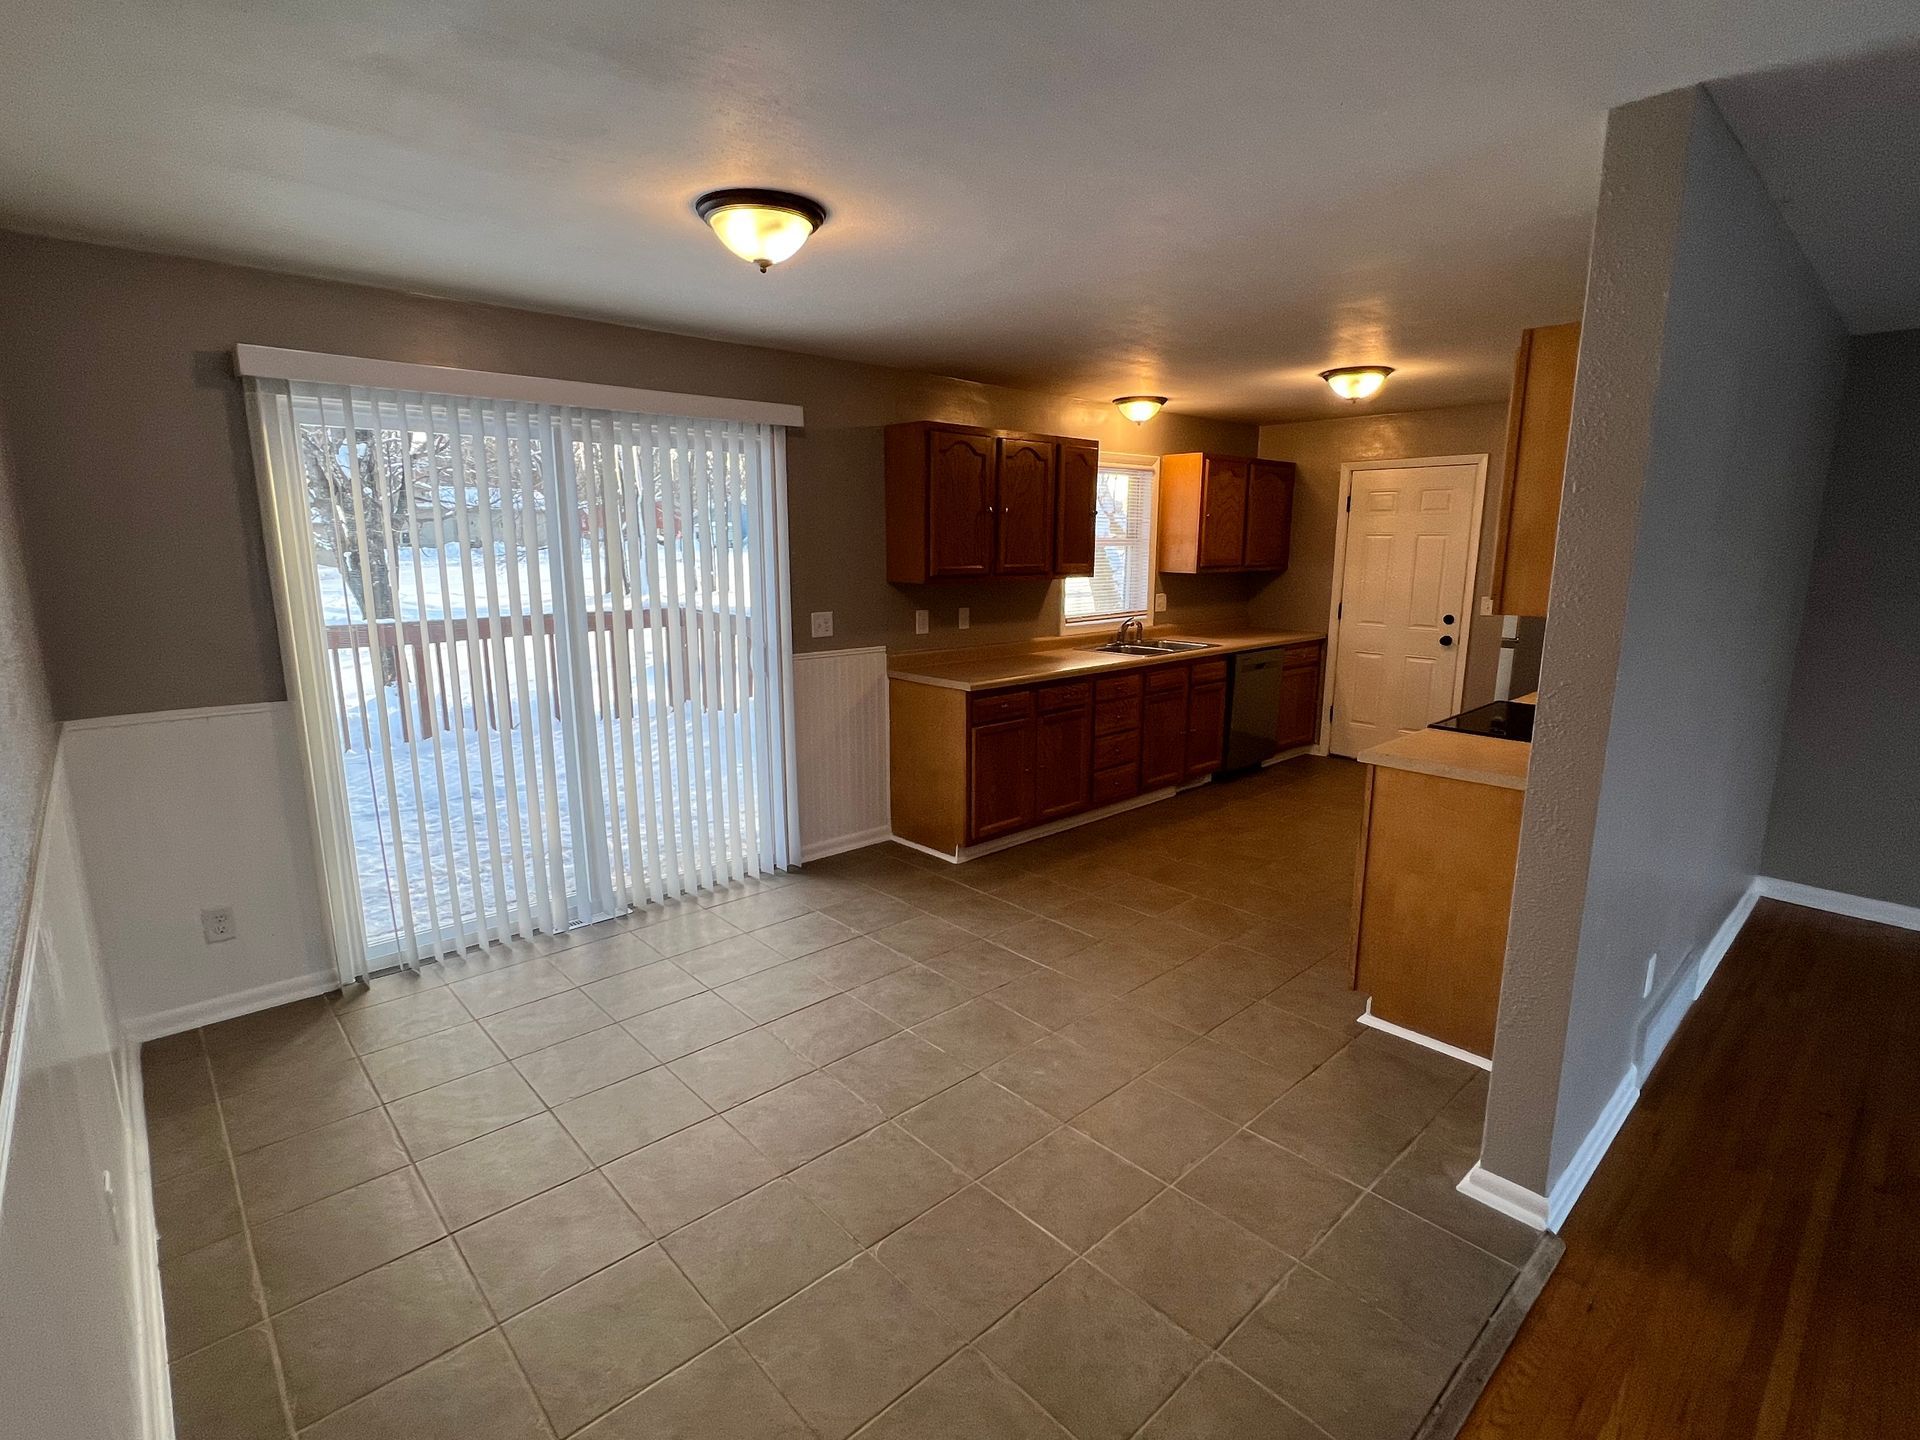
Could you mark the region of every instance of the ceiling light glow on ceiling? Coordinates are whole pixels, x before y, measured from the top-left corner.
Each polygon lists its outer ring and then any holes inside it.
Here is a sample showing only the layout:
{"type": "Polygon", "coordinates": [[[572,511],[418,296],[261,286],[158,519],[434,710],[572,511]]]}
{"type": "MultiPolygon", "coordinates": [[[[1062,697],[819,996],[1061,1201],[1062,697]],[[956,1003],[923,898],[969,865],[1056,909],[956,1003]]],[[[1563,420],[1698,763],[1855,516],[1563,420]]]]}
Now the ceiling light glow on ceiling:
{"type": "Polygon", "coordinates": [[[1156,415],[1166,403],[1167,396],[1132,395],[1117,398],[1112,402],[1127,419],[1142,424],[1156,415]]]}
{"type": "Polygon", "coordinates": [[[825,208],[816,201],[794,193],[767,189],[736,188],[711,191],[697,198],[694,209],[729,250],[764,271],[795,254],[828,217],[825,208]]]}
{"type": "Polygon", "coordinates": [[[1370,365],[1334,368],[1320,373],[1320,378],[1326,381],[1337,395],[1351,402],[1369,398],[1378,393],[1394,369],[1389,366],[1370,365]]]}

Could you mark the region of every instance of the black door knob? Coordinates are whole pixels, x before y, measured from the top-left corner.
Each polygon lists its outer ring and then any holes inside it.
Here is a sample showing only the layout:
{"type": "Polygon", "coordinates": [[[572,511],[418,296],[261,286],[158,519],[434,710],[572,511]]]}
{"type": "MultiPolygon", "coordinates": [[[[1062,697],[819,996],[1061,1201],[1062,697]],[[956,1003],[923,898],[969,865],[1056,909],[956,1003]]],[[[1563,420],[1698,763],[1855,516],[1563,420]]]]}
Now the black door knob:
{"type": "Polygon", "coordinates": [[[1455,624],[1455,616],[1451,614],[1447,614],[1443,616],[1443,623],[1450,625],[1455,624]]]}
{"type": "Polygon", "coordinates": [[[1449,635],[1440,637],[1440,645],[1444,647],[1451,647],[1454,641],[1452,636],[1449,635]]]}

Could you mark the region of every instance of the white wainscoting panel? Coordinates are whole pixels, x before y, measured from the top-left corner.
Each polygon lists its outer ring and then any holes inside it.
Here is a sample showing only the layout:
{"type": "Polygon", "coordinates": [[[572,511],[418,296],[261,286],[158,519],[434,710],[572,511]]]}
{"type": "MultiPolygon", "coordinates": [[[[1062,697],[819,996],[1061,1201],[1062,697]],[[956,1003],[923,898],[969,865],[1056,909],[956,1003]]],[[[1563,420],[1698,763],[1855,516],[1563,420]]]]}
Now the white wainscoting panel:
{"type": "Polygon", "coordinates": [[[61,739],[74,798],[76,825],[92,888],[103,959],[124,1028],[136,1040],[168,1034],[322,992],[337,984],[324,942],[324,926],[293,715],[282,702],[70,722],[61,739]],[[218,906],[234,909],[238,938],[209,946],[203,938],[200,912],[218,906]]]}
{"type": "Polygon", "coordinates": [[[57,759],[37,849],[17,996],[3,1050],[8,1063],[0,1091],[0,1398],[0,1433],[44,1440],[170,1440],[172,1433],[157,1255],[137,1056],[122,1043],[98,949],[65,775],[57,759]]]}
{"type": "Polygon", "coordinates": [[[885,839],[890,832],[887,652],[883,646],[836,651],[795,654],[793,671],[802,860],[815,859],[885,839]]]}

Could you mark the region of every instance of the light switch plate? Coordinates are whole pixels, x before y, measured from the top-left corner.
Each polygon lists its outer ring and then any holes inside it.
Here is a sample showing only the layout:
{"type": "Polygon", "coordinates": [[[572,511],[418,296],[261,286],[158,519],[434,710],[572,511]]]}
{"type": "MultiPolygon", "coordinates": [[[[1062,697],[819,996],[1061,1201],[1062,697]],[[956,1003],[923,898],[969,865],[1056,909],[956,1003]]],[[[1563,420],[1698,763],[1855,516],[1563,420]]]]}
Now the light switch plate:
{"type": "Polygon", "coordinates": [[[957,625],[960,630],[970,629],[970,607],[959,607],[957,625]]]}
{"type": "Polygon", "coordinates": [[[1167,610],[1168,606],[1167,596],[1162,592],[1156,592],[1154,599],[1154,607],[1155,613],[1163,613],[1167,610]]]}
{"type": "Polygon", "coordinates": [[[929,619],[929,612],[924,609],[916,609],[915,614],[915,634],[924,635],[929,633],[930,626],[929,619]]]}
{"type": "Polygon", "coordinates": [[[811,638],[831,638],[834,632],[834,612],[811,612],[811,638]]]}
{"type": "Polygon", "coordinates": [[[1493,615],[1493,601],[1491,596],[1481,597],[1479,614],[1484,617],[1493,615]]]}

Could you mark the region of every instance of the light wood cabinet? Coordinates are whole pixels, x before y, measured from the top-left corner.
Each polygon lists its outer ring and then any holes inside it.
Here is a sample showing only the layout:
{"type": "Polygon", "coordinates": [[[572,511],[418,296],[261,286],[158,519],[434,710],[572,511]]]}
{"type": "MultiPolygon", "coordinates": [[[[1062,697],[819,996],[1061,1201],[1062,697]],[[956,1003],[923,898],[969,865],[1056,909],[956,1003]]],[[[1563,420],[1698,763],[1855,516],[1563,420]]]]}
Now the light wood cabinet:
{"type": "Polygon", "coordinates": [[[1493,602],[1496,613],[1535,616],[1546,615],[1562,491],[1581,327],[1575,322],[1525,331],[1518,346],[1509,410],[1500,518],[1494,556],[1493,602]]]}
{"type": "Polygon", "coordinates": [[[1159,569],[1173,574],[1286,569],[1288,561],[1295,468],[1292,463],[1196,453],[1162,457],[1160,478],[1159,569]]]}
{"type": "Polygon", "coordinates": [[[1085,440],[926,422],[888,426],[885,435],[885,480],[888,581],[904,585],[951,579],[1039,577],[1092,571],[1097,445],[1085,440]]]}

